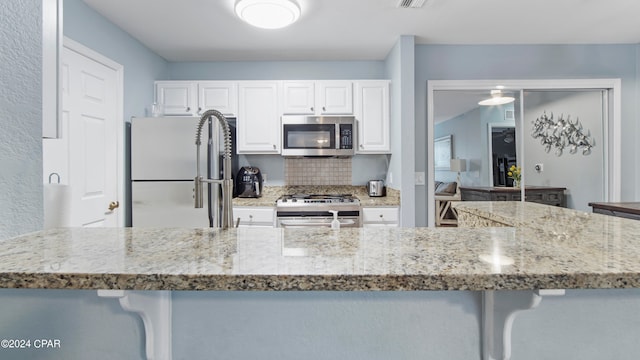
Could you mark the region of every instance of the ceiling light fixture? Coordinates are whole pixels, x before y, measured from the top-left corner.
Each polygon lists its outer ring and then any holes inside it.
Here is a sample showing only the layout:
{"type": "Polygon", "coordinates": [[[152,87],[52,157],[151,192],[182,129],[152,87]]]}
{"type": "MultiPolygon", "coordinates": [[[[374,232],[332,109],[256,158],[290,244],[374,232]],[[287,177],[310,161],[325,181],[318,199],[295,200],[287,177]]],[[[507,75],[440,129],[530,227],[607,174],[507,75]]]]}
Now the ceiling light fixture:
{"type": "Polygon", "coordinates": [[[300,17],[300,8],[297,3],[291,0],[239,0],[235,6],[235,12],[242,20],[254,26],[266,29],[277,29],[285,27],[295,22],[300,17]]]}
{"type": "Polygon", "coordinates": [[[491,90],[491,97],[482,101],[478,102],[478,105],[485,106],[497,105],[501,105],[513,102],[516,98],[509,96],[504,96],[505,94],[500,90],[491,90]]]}

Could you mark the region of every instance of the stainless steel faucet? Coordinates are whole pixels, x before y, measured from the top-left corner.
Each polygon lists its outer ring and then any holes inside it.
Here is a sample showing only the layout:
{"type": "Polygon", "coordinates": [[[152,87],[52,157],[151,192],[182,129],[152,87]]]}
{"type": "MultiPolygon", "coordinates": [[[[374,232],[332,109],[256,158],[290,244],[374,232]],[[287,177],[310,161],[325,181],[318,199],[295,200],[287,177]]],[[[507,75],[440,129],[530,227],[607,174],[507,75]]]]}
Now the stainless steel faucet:
{"type": "MultiPolygon", "coordinates": [[[[196,161],[195,194],[195,208],[203,208],[203,187],[204,183],[219,184],[222,186],[222,217],[221,228],[226,229],[234,226],[233,221],[232,196],[233,190],[233,183],[231,175],[231,158],[232,146],[231,131],[227,119],[218,110],[206,110],[202,115],[196,131],[196,161]],[[200,150],[202,129],[205,122],[207,122],[212,116],[218,119],[223,131],[224,150],[223,159],[223,179],[219,180],[218,179],[202,178],[200,168],[200,150]]],[[[211,159],[207,158],[208,163],[211,159]]],[[[214,205],[219,207],[219,204],[214,205]]]]}

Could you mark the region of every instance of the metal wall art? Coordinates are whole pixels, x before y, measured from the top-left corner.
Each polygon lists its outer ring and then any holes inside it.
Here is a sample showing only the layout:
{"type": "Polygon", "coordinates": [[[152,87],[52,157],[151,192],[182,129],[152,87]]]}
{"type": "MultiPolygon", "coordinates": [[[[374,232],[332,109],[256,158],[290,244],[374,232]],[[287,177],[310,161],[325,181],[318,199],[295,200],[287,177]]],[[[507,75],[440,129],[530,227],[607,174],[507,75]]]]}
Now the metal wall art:
{"type": "Polygon", "coordinates": [[[555,148],[555,156],[561,156],[565,148],[569,148],[570,154],[575,154],[580,148],[583,155],[589,155],[595,143],[588,130],[584,134],[582,125],[578,119],[573,123],[568,115],[565,120],[562,115],[556,122],[553,117],[553,112],[549,118],[544,111],[542,116],[536,119],[533,123],[533,128],[531,134],[533,138],[540,139],[541,144],[545,147],[546,153],[550,152],[551,148],[555,148]]]}

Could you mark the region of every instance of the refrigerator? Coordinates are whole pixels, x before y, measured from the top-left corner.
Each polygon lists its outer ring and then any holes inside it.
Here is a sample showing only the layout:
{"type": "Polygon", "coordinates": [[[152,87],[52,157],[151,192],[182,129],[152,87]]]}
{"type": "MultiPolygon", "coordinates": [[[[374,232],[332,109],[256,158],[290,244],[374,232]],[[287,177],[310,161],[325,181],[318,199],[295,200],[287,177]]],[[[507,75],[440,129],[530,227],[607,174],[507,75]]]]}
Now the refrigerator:
{"type": "MultiPolygon", "coordinates": [[[[215,224],[214,219],[220,216],[215,206],[205,206],[196,210],[194,195],[194,179],[196,175],[196,132],[200,117],[154,117],[144,118],[134,117],[131,121],[131,175],[132,227],[209,227],[215,224]]],[[[202,175],[211,178],[220,179],[222,171],[220,129],[216,118],[203,125],[200,153],[202,175]]],[[[216,197],[222,196],[218,185],[206,185],[204,195],[209,204],[216,204],[216,197]]],[[[235,119],[228,119],[232,129],[232,139],[235,144],[235,119]]],[[[233,167],[238,168],[234,145],[232,160],[233,167]]],[[[237,170],[232,170],[234,178],[237,170]]]]}

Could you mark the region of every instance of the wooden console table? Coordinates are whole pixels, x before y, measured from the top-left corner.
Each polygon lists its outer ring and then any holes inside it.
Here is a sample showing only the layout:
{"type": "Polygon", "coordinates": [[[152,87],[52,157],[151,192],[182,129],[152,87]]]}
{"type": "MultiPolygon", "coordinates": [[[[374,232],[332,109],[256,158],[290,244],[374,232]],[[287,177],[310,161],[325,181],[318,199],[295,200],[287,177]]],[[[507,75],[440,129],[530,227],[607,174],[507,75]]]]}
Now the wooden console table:
{"type": "MultiPolygon", "coordinates": [[[[460,187],[462,201],[521,201],[521,189],[512,187],[460,187]]],[[[561,187],[527,186],[525,188],[525,201],[539,203],[556,206],[566,207],[566,198],[564,193],[567,188],[561,187]]]]}
{"type": "Polygon", "coordinates": [[[640,220],[640,202],[593,202],[588,204],[593,208],[593,213],[597,213],[632,219],[640,220]]]}

